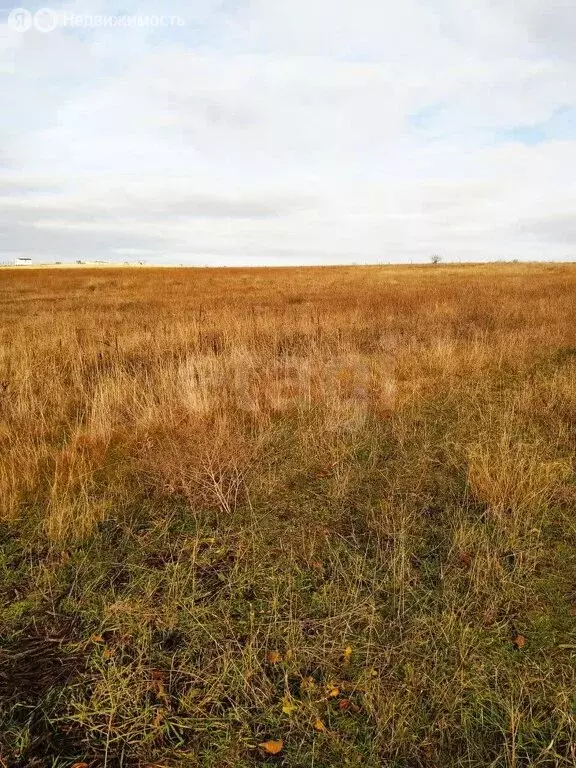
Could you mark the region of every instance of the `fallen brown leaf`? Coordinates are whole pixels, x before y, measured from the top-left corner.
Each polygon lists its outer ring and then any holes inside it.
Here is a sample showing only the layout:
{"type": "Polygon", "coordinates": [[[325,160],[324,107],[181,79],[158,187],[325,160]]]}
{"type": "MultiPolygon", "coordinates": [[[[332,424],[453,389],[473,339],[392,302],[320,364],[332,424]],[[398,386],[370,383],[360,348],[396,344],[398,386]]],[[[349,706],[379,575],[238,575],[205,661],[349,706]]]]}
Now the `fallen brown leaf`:
{"type": "Polygon", "coordinates": [[[326,727],[322,721],[319,718],[314,721],[313,726],[314,730],[315,730],[319,732],[324,732],[326,731],[326,727]]]}
{"type": "Polygon", "coordinates": [[[283,748],[284,744],[282,740],[269,740],[259,744],[259,747],[263,749],[266,753],[272,755],[279,754],[283,748]]]}
{"type": "Polygon", "coordinates": [[[276,664],[281,662],[282,660],[282,656],[278,651],[274,650],[275,651],[269,651],[266,656],[267,660],[270,664],[276,664]]]}
{"type": "Polygon", "coordinates": [[[518,633],[519,634],[516,634],[512,641],[514,646],[519,649],[524,647],[526,643],[526,639],[522,634],[518,633]]]}
{"type": "Polygon", "coordinates": [[[282,710],[285,714],[291,715],[295,710],[296,712],[297,707],[289,697],[285,696],[283,699],[283,703],[282,710]]]}

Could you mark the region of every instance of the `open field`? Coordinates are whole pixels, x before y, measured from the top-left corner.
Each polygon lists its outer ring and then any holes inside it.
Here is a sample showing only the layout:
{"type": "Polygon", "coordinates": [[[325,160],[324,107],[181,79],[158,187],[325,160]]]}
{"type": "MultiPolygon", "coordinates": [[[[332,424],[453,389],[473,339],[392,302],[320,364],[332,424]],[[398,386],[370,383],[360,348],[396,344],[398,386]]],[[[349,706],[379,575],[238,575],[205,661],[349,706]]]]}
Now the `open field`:
{"type": "Polygon", "coordinates": [[[380,766],[408,767],[576,766],[576,486],[574,470],[576,427],[576,269],[574,265],[505,265],[289,269],[3,270],[0,276],[0,766],[196,766],[204,768],[380,766]]]}

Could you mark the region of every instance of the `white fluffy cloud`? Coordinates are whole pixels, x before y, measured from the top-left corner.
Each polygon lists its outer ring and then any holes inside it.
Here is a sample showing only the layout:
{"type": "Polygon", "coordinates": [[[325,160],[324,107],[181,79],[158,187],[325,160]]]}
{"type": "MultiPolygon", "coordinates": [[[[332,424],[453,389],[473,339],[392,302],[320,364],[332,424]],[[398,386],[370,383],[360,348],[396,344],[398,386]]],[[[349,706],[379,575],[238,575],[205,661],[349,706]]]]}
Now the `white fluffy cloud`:
{"type": "Polygon", "coordinates": [[[0,136],[0,256],[31,255],[37,260],[126,259],[128,255],[160,263],[310,263],[426,260],[433,251],[455,260],[510,258],[570,259],[576,252],[576,191],[572,170],[576,165],[576,60],[570,40],[576,21],[574,2],[505,1],[496,6],[488,0],[409,0],[401,4],[380,0],[249,0],[232,3],[222,0],[127,3],[120,7],[102,0],[52,5],[64,14],[178,14],[184,23],[175,27],[75,29],[60,26],[52,32],[18,31],[0,23],[0,83],[4,116],[0,136]]]}

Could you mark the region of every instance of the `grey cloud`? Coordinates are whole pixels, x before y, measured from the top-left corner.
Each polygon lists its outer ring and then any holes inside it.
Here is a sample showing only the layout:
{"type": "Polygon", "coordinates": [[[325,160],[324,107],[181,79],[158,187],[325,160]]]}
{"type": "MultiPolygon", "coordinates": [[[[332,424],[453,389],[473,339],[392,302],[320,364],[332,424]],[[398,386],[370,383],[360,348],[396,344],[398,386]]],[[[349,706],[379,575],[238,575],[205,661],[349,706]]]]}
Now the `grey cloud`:
{"type": "Polygon", "coordinates": [[[164,250],[171,248],[173,243],[161,235],[152,236],[110,231],[97,231],[84,232],[66,228],[60,229],[42,228],[36,227],[36,217],[20,213],[16,217],[0,212],[0,256],[9,257],[17,254],[31,256],[41,261],[43,257],[59,260],[80,259],[91,260],[112,256],[117,248],[125,247],[136,248],[153,248],[164,250]]]}
{"type": "Polygon", "coordinates": [[[543,2],[539,0],[533,0],[520,4],[516,4],[517,12],[535,43],[539,44],[556,56],[560,54],[572,60],[576,60],[576,49],[574,43],[576,28],[576,6],[572,0],[553,0],[549,2],[543,2]]]}
{"type": "Polygon", "coordinates": [[[60,190],[58,185],[44,184],[32,180],[28,181],[5,181],[0,178],[0,198],[16,197],[21,198],[28,196],[32,199],[38,199],[39,194],[56,193],[60,190]]]}
{"type": "Polygon", "coordinates": [[[128,192],[108,201],[104,199],[85,200],[73,198],[69,195],[38,195],[38,190],[31,184],[11,184],[4,187],[0,184],[0,210],[15,216],[22,212],[32,219],[64,218],[71,221],[87,222],[103,218],[116,221],[124,219],[154,221],[175,217],[182,218],[247,219],[269,219],[307,209],[314,205],[313,197],[275,197],[271,195],[263,199],[252,199],[248,197],[228,198],[206,195],[191,195],[183,197],[161,189],[156,195],[150,194],[148,198],[133,196],[128,192]]]}
{"type": "Polygon", "coordinates": [[[518,223],[517,228],[520,233],[534,236],[543,240],[555,243],[563,244],[576,247],[576,210],[574,214],[554,215],[546,217],[522,220],[518,223]]]}
{"type": "Polygon", "coordinates": [[[174,216],[188,218],[245,219],[262,219],[278,217],[306,207],[310,203],[305,199],[272,199],[268,202],[248,199],[229,199],[200,195],[172,201],[159,201],[152,210],[146,208],[146,201],[139,201],[135,207],[139,210],[138,215],[153,219],[174,216]]]}

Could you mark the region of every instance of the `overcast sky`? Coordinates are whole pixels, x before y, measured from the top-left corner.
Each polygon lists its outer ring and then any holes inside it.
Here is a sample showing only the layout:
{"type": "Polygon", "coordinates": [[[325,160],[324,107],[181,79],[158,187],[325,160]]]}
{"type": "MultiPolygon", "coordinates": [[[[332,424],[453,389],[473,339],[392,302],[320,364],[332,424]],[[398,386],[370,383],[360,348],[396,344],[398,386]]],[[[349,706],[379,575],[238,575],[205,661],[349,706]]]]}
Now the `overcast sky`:
{"type": "MultiPolygon", "coordinates": [[[[114,3],[96,0],[49,4],[51,9],[77,14],[178,15],[173,26],[87,29],[63,21],[51,32],[15,28],[7,19],[14,6],[0,0],[0,261],[24,254],[38,261],[86,259],[203,264],[275,264],[399,262],[426,260],[435,252],[447,260],[574,259],[576,251],[576,0],[172,0],[114,3]]],[[[46,4],[23,1],[32,14],[46,4]]]]}

